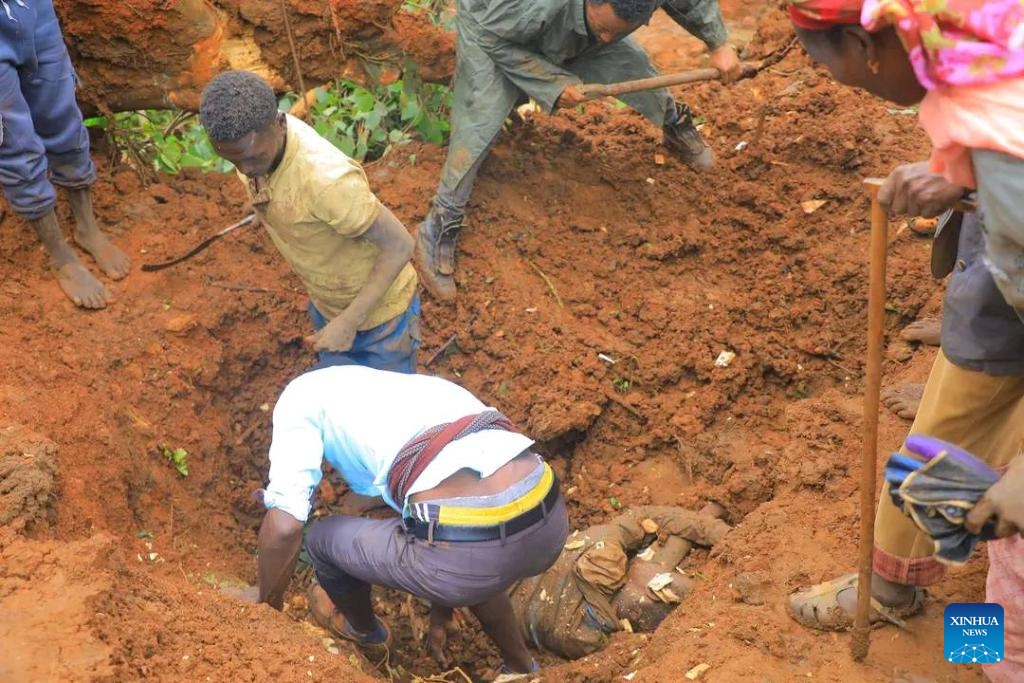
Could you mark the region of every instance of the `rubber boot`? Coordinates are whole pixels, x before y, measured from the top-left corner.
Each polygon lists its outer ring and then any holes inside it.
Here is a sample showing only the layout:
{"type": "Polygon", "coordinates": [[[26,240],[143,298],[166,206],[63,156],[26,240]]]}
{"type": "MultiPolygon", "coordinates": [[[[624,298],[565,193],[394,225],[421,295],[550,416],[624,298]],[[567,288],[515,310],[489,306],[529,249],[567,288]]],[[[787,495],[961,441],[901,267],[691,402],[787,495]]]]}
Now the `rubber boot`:
{"type": "Polygon", "coordinates": [[[435,206],[430,211],[426,218],[419,226],[413,260],[423,285],[436,298],[446,301],[453,300],[457,293],[454,278],[457,237],[462,227],[463,213],[450,210],[440,209],[435,206]]]}
{"type": "Polygon", "coordinates": [[[712,152],[695,126],[693,120],[692,112],[687,105],[676,103],[676,120],[664,126],[664,145],[671,153],[682,161],[696,170],[706,172],[713,169],[714,163],[712,152]]]}

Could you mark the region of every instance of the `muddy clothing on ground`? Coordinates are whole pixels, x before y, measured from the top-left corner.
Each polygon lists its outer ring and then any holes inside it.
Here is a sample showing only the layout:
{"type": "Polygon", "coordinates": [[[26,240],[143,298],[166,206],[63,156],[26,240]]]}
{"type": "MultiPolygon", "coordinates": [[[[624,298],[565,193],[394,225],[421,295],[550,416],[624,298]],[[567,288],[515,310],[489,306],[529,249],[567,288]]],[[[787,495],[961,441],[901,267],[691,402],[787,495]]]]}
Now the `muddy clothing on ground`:
{"type": "Polygon", "coordinates": [[[73,189],[87,187],[95,181],[95,168],[89,153],[89,139],[75,97],[76,79],[51,0],[3,0],[0,4],[0,184],[7,199],[18,214],[29,220],[39,219],[51,210],[56,200],[54,184],[73,189]]]}
{"type": "MultiPolygon", "coordinates": [[[[475,177],[488,150],[513,107],[526,96],[534,99],[546,112],[551,112],[564,87],[584,82],[609,83],[658,75],[644,50],[629,36],[611,45],[601,45],[589,36],[584,17],[584,0],[459,0],[456,18],[456,66],[451,139],[435,203],[438,208],[462,212],[470,196],[475,177]]],[[[663,0],[657,3],[679,24],[714,50],[728,40],[717,0],[663,0]]],[[[622,100],[660,128],[673,122],[677,111],[673,100],[666,88],[622,96],[622,100]]]]}
{"type": "MultiPolygon", "coordinates": [[[[981,218],[975,212],[964,216],[956,263],[945,294],[941,347],[925,386],[924,394],[910,433],[932,436],[955,444],[979,457],[996,470],[1006,465],[1018,452],[1024,437],[1024,325],[1004,299],[983,261],[985,248],[981,218]]],[[[880,576],[898,584],[924,586],[940,582],[947,568],[931,555],[935,544],[893,505],[886,485],[880,496],[875,519],[874,571],[880,576]]]]}
{"type": "Polygon", "coordinates": [[[568,531],[568,518],[551,469],[538,455],[533,473],[506,490],[489,496],[409,503],[410,495],[432,489],[458,471],[468,467],[484,479],[529,450],[534,441],[523,434],[503,429],[483,429],[449,441],[408,487],[403,500],[392,499],[387,477],[398,455],[410,441],[431,429],[491,410],[462,387],[437,377],[386,372],[355,366],[333,366],[303,374],[288,385],[274,408],[269,481],[263,496],[267,509],[278,508],[302,523],[308,520],[312,495],[321,479],[321,466],[325,459],[356,494],[380,497],[404,517],[376,520],[339,515],[322,518],[309,530],[306,546],[321,585],[331,595],[343,594],[362,582],[400,589],[448,607],[473,606],[507,589],[513,582],[545,570],[558,556],[568,531]],[[452,533],[448,519],[459,519],[458,526],[476,527],[478,540],[423,541],[413,532],[419,522],[431,522],[436,537],[445,538],[452,533]],[[513,529],[502,539],[481,537],[495,525],[513,529]],[[466,517],[489,519],[486,524],[465,522],[466,517]]]}
{"type": "Polygon", "coordinates": [[[610,634],[623,628],[611,602],[613,595],[625,584],[629,557],[655,540],[675,536],[703,546],[712,546],[719,542],[729,530],[729,526],[720,519],[679,508],[664,506],[645,506],[634,508],[605,524],[592,527],[570,538],[556,563],[545,574],[522,581],[511,590],[510,596],[525,639],[536,647],[569,659],[582,657],[604,647],[610,634]],[[647,533],[642,525],[645,520],[651,520],[659,527],[655,533],[647,533]]]}

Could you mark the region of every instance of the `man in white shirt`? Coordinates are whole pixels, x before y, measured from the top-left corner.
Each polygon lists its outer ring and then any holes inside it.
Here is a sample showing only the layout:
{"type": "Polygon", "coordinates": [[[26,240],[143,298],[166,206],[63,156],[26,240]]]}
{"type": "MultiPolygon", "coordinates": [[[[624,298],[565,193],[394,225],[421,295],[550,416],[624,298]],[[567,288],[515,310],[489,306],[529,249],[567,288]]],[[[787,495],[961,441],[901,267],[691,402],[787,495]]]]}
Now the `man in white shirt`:
{"type": "Polygon", "coordinates": [[[520,632],[506,590],[518,580],[545,572],[558,558],[568,533],[567,512],[551,467],[530,450],[533,440],[514,431],[506,418],[457,385],[440,378],[387,372],[354,365],[327,367],[301,375],[288,385],[275,406],[269,483],[263,495],[267,512],[259,532],[258,599],[280,609],[295,565],[314,492],[321,479],[321,464],[325,458],[355,493],[380,497],[403,516],[380,520],[338,515],[318,519],[306,536],[307,549],[320,585],[312,594],[311,610],[317,620],[338,636],[355,642],[367,652],[388,647],[389,632],[373,613],[370,597],[372,583],[404,590],[432,602],[435,623],[442,622],[452,608],[468,606],[500,650],[508,673],[526,673],[538,669],[520,632]]]}

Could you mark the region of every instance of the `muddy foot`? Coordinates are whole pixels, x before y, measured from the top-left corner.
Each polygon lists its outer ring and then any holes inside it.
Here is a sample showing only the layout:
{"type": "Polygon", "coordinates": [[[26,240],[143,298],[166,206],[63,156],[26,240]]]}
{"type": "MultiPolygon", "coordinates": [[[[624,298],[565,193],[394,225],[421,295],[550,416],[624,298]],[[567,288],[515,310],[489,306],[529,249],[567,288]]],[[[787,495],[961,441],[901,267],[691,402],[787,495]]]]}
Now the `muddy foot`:
{"type": "Polygon", "coordinates": [[[937,318],[924,318],[914,322],[909,325],[901,332],[900,337],[904,340],[910,342],[917,342],[931,346],[939,346],[941,333],[941,319],[937,318]]]}
{"type": "Polygon", "coordinates": [[[892,412],[903,419],[912,420],[916,417],[923,394],[924,384],[901,384],[886,388],[881,395],[882,403],[892,412]]]}
{"type": "Polygon", "coordinates": [[[131,265],[130,258],[120,249],[110,242],[108,238],[97,230],[93,230],[88,237],[75,233],[75,242],[92,256],[96,262],[106,275],[115,280],[121,279],[128,275],[131,265]]]}
{"type": "Polygon", "coordinates": [[[112,300],[106,289],[81,263],[74,261],[63,265],[56,269],[56,276],[61,287],[67,296],[79,307],[90,309],[102,309],[112,300]]]}

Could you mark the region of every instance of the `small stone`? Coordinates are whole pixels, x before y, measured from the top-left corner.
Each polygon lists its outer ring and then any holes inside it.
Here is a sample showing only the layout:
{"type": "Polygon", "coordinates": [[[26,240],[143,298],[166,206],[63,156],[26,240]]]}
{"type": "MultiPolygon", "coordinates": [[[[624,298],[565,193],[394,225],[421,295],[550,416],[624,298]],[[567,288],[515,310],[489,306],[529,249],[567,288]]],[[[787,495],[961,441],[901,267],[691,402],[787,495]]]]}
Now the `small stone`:
{"type": "Polygon", "coordinates": [[[181,333],[187,331],[196,325],[196,320],[195,316],[187,314],[171,317],[164,325],[166,331],[173,333],[181,333]]]}
{"type": "Polygon", "coordinates": [[[654,534],[658,532],[659,526],[654,520],[648,518],[641,521],[641,526],[645,533],[650,534],[654,534]]]}
{"type": "Polygon", "coordinates": [[[665,155],[658,153],[654,154],[654,163],[657,165],[664,165],[666,161],[665,155]]]}
{"type": "Polygon", "coordinates": [[[706,663],[701,663],[690,669],[685,675],[686,680],[696,680],[705,672],[710,669],[710,665],[706,663]]]}

